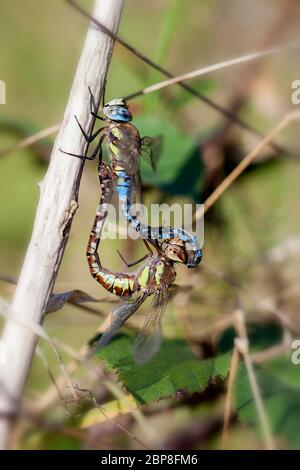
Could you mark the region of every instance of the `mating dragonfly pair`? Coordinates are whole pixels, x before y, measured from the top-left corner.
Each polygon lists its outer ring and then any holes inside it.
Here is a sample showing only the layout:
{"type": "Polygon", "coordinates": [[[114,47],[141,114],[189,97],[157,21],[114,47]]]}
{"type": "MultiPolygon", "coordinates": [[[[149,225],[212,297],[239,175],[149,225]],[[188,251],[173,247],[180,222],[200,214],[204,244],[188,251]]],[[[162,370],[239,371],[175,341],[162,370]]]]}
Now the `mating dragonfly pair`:
{"type": "Polygon", "coordinates": [[[169,291],[175,280],[176,275],[174,264],[181,263],[191,268],[196,266],[201,262],[202,252],[196,237],[191,235],[181,228],[165,227],[153,227],[143,224],[132,210],[136,203],[139,190],[140,157],[143,151],[147,152],[154,168],[154,156],[152,150],[155,140],[147,137],[141,138],[137,128],[131,122],[132,116],[124,100],[116,99],[103,106],[103,116],[98,115],[94,98],[90,88],[90,111],[93,117],[103,120],[106,124],[91,135],[87,134],[76,117],[77,122],[88,144],[100,136],[93,153],[89,156],[78,155],[63,151],[68,155],[91,160],[99,157],[98,170],[101,188],[101,196],[87,246],[87,258],[91,275],[107,290],[115,295],[130,298],[113,312],[111,324],[101,336],[97,335],[90,343],[91,347],[90,355],[106,345],[128,318],[133,315],[149,296],[154,296],[143,327],[136,340],[134,354],[137,361],[143,363],[151,359],[160,346],[160,328],[161,318],[169,296],[169,291]],[[102,267],[98,252],[102,232],[107,214],[106,208],[111,199],[115,189],[121,202],[122,211],[126,219],[140,235],[148,251],[143,258],[129,264],[122,258],[129,268],[147,259],[145,265],[135,274],[114,272],[102,267]],[[108,145],[109,155],[109,166],[102,161],[102,146],[105,141],[108,145]]]}

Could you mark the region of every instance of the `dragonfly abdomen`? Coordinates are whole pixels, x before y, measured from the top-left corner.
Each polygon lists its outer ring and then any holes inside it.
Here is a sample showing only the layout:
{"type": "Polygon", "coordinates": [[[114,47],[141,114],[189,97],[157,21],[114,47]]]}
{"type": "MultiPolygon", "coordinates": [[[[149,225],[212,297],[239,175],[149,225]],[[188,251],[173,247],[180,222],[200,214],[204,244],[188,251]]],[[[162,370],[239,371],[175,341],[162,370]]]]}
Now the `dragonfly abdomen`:
{"type": "Polygon", "coordinates": [[[178,238],[186,243],[187,252],[191,252],[191,256],[190,260],[187,264],[188,267],[194,267],[198,265],[202,258],[202,251],[196,236],[192,236],[184,230],[180,228],[166,227],[161,226],[153,227],[142,223],[136,215],[132,213],[132,203],[133,199],[132,195],[134,191],[133,184],[133,178],[127,176],[125,171],[123,170],[118,177],[118,193],[121,200],[123,213],[127,220],[133,227],[136,231],[140,233],[141,238],[151,240],[168,240],[178,238]]]}
{"type": "Polygon", "coordinates": [[[93,254],[87,253],[87,258],[90,271],[92,275],[107,291],[119,296],[125,297],[131,295],[139,289],[134,275],[127,274],[115,273],[106,269],[101,267],[101,264],[97,253],[93,254]]]}

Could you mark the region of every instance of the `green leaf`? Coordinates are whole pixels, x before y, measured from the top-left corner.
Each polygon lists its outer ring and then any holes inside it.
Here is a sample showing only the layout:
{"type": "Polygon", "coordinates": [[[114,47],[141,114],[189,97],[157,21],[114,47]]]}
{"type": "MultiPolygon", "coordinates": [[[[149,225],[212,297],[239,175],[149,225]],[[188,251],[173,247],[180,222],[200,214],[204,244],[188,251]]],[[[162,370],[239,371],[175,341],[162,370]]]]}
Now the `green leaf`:
{"type": "MultiPolygon", "coordinates": [[[[300,448],[300,435],[299,431],[300,413],[300,367],[292,364],[289,352],[255,367],[255,374],[273,435],[285,439],[287,445],[292,448],[300,448]]],[[[234,386],[234,403],[240,419],[249,424],[254,425],[260,435],[261,428],[247,372],[244,363],[240,363],[234,386]]],[[[251,352],[262,351],[282,343],[283,339],[282,328],[277,323],[259,324],[252,323],[247,325],[247,330],[251,352]]],[[[232,350],[235,334],[234,329],[229,328],[224,333],[218,345],[219,351],[223,354],[232,350]]]]}
{"type": "Polygon", "coordinates": [[[300,369],[299,365],[294,365],[291,361],[290,353],[282,356],[275,358],[268,362],[265,366],[267,370],[272,376],[292,389],[299,390],[300,388],[300,369]]]}
{"type": "MultiPolygon", "coordinates": [[[[290,354],[285,354],[265,362],[262,366],[254,368],[256,377],[273,435],[285,439],[287,445],[292,448],[300,448],[300,435],[299,431],[300,413],[300,367],[292,364],[290,354]]],[[[261,429],[256,407],[245,366],[242,362],[239,367],[234,387],[234,400],[235,408],[241,420],[254,426],[260,435],[261,429]]],[[[283,338],[282,328],[277,323],[259,324],[252,323],[247,325],[247,330],[251,352],[263,351],[278,344],[282,344],[283,338]]],[[[234,329],[229,328],[224,333],[218,345],[219,351],[223,354],[232,350],[235,333],[234,329]]]]}
{"type": "MultiPolygon", "coordinates": [[[[256,376],[267,414],[274,435],[284,437],[287,443],[290,448],[300,448],[300,435],[299,431],[300,413],[300,392],[293,387],[289,386],[271,371],[256,368],[256,376]]],[[[251,391],[245,366],[242,364],[239,369],[235,386],[235,403],[236,409],[239,414],[240,419],[256,426],[259,433],[260,431],[260,425],[258,420],[256,408],[251,391]]],[[[299,376],[299,372],[294,365],[295,371],[293,372],[299,376]]],[[[289,368],[288,358],[285,365],[289,368]]]]}
{"type": "MultiPolygon", "coordinates": [[[[274,323],[263,325],[264,324],[259,325],[252,323],[247,323],[247,332],[249,340],[250,347],[251,353],[262,350],[270,347],[281,342],[282,340],[282,329],[279,324],[274,323]]],[[[236,337],[236,333],[234,328],[228,328],[223,334],[218,344],[218,348],[220,352],[224,353],[232,350],[234,345],[234,338],[236,337]]]]}
{"type": "Polygon", "coordinates": [[[104,348],[97,356],[104,359],[109,370],[115,370],[124,387],[130,392],[139,404],[148,404],[163,398],[176,396],[176,392],[183,391],[192,393],[204,390],[212,379],[217,376],[223,376],[227,374],[230,361],[230,356],[219,358],[216,368],[213,359],[208,359],[202,360],[195,356],[184,342],[177,340],[169,339],[164,341],[159,351],[151,361],[143,365],[138,364],[134,361],[133,354],[133,344],[134,336],[121,334],[114,338],[109,345],[104,348]]]}
{"type": "Polygon", "coordinates": [[[189,196],[195,198],[199,193],[201,185],[203,169],[200,152],[196,140],[190,136],[186,135],[171,123],[152,117],[138,117],[134,123],[139,129],[141,136],[162,136],[162,150],[161,155],[158,161],[156,172],[152,171],[151,167],[142,161],[141,166],[143,182],[152,186],[159,187],[163,190],[172,194],[189,196]]]}

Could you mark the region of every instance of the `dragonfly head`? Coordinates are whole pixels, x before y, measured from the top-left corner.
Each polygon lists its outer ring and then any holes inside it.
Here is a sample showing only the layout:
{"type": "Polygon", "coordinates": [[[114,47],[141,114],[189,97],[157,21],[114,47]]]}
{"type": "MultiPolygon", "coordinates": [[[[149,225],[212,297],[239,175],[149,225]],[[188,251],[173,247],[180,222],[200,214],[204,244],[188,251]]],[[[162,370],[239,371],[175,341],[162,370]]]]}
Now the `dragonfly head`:
{"type": "Polygon", "coordinates": [[[170,239],[164,242],[162,248],[166,257],[174,262],[177,262],[185,265],[189,268],[193,268],[197,267],[200,262],[202,258],[202,250],[194,247],[195,246],[190,247],[190,242],[183,241],[179,238],[173,238],[175,239],[170,239]]]}
{"type": "Polygon", "coordinates": [[[166,257],[174,262],[177,262],[182,264],[186,264],[188,263],[188,259],[187,252],[185,246],[185,242],[178,238],[167,240],[163,245],[164,252],[166,257]]]}
{"type": "Polygon", "coordinates": [[[132,116],[128,108],[126,103],[123,99],[119,98],[121,99],[115,99],[110,101],[106,104],[104,105],[103,110],[103,114],[110,120],[114,122],[128,122],[132,120],[132,116]]]}

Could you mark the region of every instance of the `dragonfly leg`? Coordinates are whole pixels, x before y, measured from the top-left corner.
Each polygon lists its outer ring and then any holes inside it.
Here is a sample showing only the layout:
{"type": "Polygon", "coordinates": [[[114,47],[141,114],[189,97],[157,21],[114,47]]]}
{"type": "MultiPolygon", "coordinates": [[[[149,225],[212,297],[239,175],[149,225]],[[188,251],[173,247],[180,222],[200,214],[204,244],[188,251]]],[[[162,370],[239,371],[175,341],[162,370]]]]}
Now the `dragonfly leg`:
{"type": "Polygon", "coordinates": [[[144,239],[142,239],[142,240],[146,247],[149,253],[149,254],[153,255],[153,252],[147,241],[144,239]]]}
{"type": "Polygon", "coordinates": [[[100,127],[94,134],[90,135],[87,134],[78,120],[77,116],[74,116],[78,125],[79,126],[81,131],[84,136],[84,137],[88,144],[89,144],[95,140],[96,138],[100,133],[102,131],[106,128],[106,126],[102,127],[100,127]]]}
{"type": "Polygon", "coordinates": [[[91,143],[99,134],[100,132],[104,130],[106,126],[100,128],[93,134],[89,136],[84,130],[78,119],[76,115],[74,116],[75,118],[77,123],[80,128],[81,131],[84,136],[87,143],[91,143]]]}
{"type": "Polygon", "coordinates": [[[102,143],[105,137],[105,134],[103,134],[100,139],[97,145],[91,155],[89,156],[75,154],[68,152],[65,151],[60,148],[59,149],[62,153],[75,157],[80,158],[83,160],[94,160],[99,152],[99,159],[101,162],[102,156],[102,143]]]}
{"type": "Polygon", "coordinates": [[[131,267],[134,266],[148,258],[150,256],[147,254],[145,255],[141,258],[136,261],[129,263],[127,262],[119,250],[117,250],[117,252],[120,257],[127,267],[131,267]]]}
{"type": "Polygon", "coordinates": [[[103,121],[107,120],[106,119],[98,115],[96,111],[97,111],[97,108],[94,96],[92,92],[90,87],[88,87],[88,88],[90,95],[90,112],[92,116],[103,121]]]}
{"type": "Polygon", "coordinates": [[[89,158],[88,156],[80,155],[64,151],[62,148],[59,148],[60,151],[65,154],[68,155],[79,158],[83,160],[94,160],[95,156],[93,156],[93,153],[89,158]]]}
{"type": "Polygon", "coordinates": [[[107,76],[106,74],[103,87],[102,98],[102,109],[105,105],[105,96],[106,88],[107,80],[107,76]]]}

